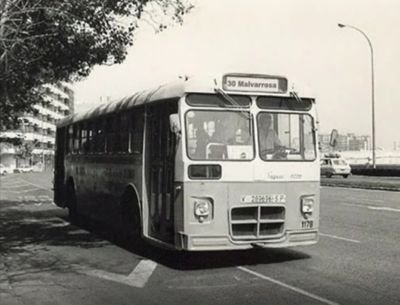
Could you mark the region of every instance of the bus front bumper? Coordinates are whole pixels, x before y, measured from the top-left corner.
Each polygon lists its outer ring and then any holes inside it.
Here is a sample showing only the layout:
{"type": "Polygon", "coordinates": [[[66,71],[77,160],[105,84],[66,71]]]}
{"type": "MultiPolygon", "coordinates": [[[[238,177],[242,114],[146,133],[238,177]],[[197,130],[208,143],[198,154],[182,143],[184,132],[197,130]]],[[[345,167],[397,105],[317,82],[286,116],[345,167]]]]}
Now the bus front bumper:
{"type": "Polygon", "coordinates": [[[281,238],[277,239],[236,241],[231,239],[229,236],[211,236],[189,235],[183,233],[179,233],[179,242],[178,249],[190,251],[210,251],[233,250],[240,250],[258,248],[281,248],[297,246],[311,245],[318,242],[318,230],[310,230],[306,231],[302,230],[300,231],[287,231],[281,238]]]}

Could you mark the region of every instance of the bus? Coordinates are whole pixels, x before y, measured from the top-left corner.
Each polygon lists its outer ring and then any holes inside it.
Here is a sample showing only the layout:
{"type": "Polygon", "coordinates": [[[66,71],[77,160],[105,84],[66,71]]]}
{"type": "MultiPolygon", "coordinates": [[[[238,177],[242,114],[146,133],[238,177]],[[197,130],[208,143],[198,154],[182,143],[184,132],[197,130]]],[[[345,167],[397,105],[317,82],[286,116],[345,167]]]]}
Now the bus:
{"type": "Polygon", "coordinates": [[[317,127],[315,99],[308,96],[299,96],[296,92],[288,90],[288,81],[286,77],[270,75],[230,73],[214,77],[183,77],[173,82],[140,92],[112,102],[99,105],[83,113],[77,113],[63,119],[57,124],[54,181],[54,200],[57,205],[68,209],[71,221],[82,215],[104,222],[124,233],[160,246],[178,250],[197,251],[248,249],[259,247],[272,248],[315,244],[318,240],[320,188],[320,164],[317,146],[317,127]]]}

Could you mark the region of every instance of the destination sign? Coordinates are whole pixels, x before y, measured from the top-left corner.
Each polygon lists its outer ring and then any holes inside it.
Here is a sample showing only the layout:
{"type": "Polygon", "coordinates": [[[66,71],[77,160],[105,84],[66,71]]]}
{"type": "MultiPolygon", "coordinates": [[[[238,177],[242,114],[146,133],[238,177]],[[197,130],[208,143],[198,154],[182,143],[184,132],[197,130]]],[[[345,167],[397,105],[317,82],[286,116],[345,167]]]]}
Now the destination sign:
{"type": "Polygon", "coordinates": [[[281,93],[286,92],[287,88],[287,79],[279,77],[264,76],[254,75],[256,76],[246,75],[225,75],[223,78],[223,89],[229,91],[249,91],[267,93],[281,93]]]}

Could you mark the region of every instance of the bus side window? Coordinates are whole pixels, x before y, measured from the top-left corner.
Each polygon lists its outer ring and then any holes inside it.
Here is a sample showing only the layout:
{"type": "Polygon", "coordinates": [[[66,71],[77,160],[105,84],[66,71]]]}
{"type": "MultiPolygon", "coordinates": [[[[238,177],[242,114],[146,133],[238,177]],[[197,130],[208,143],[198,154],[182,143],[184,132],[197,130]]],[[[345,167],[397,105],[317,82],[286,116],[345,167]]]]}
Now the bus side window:
{"type": "Polygon", "coordinates": [[[79,153],[82,154],[86,153],[87,149],[87,127],[86,123],[85,123],[81,125],[81,139],[79,147],[79,153]]]}
{"type": "Polygon", "coordinates": [[[104,119],[100,119],[95,122],[94,121],[93,130],[93,146],[92,150],[97,153],[104,153],[105,149],[105,143],[104,124],[104,119]]]}
{"type": "Polygon", "coordinates": [[[121,114],[118,121],[119,121],[119,125],[117,131],[116,136],[118,140],[118,152],[127,153],[129,150],[129,140],[130,142],[129,135],[130,128],[129,123],[129,113],[126,112],[121,114]]]}
{"type": "Polygon", "coordinates": [[[80,129],[78,124],[75,124],[73,127],[73,153],[78,153],[80,140],[80,129]]]}
{"type": "Polygon", "coordinates": [[[143,138],[143,128],[144,122],[143,118],[144,114],[144,110],[143,107],[141,107],[134,110],[131,115],[131,150],[130,148],[131,153],[137,154],[141,154],[142,152],[143,138]]]}
{"type": "Polygon", "coordinates": [[[68,139],[67,152],[70,153],[73,151],[74,138],[73,127],[71,124],[68,128],[68,139]]]}
{"type": "Polygon", "coordinates": [[[92,122],[88,122],[87,125],[87,140],[85,149],[85,153],[91,153],[94,151],[93,132],[93,128],[94,124],[92,122]]]}
{"type": "Polygon", "coordinates": [[[114,117],[112,116],[108,116],[106,122],[106,151],[109,152],[113,152],[114,150],[115,143],[114,138],[114,117]]]}
{"type": "Polygon", "coordinates": [[[122,151],[121,132],[122,132],[121,127],[121,115],[116,115],[113,120],[113,130],[112,135],[114,144],[112,150],[112,152],[120,152],[122,151]]]}

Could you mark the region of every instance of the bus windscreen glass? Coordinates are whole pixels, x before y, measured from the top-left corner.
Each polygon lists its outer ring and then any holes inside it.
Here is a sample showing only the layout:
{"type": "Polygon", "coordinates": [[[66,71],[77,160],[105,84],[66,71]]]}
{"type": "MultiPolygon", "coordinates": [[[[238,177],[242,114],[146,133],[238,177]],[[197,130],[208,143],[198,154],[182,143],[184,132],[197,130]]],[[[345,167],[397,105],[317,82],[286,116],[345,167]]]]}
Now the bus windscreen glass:
{"type": "Polygon", "coordinates": [[[191,110],[186,113],[186,123],[187,149],[189,158],[196,160],[252,160],[254,157],[254,150],[252,124],[252,120],[248,111],[211,111],[201,110],[195,111],[191,110]]]}
{"type": "Polygon", "coordinates": [[[266,161],[271,160],[275,161],[279,160],[286,161],[311,161],[316,159],[316,152],[315,137],[312,118],[309,114],[284,113],[260,112],[257,117],[259,148],[260,158],[266,161]]]}

